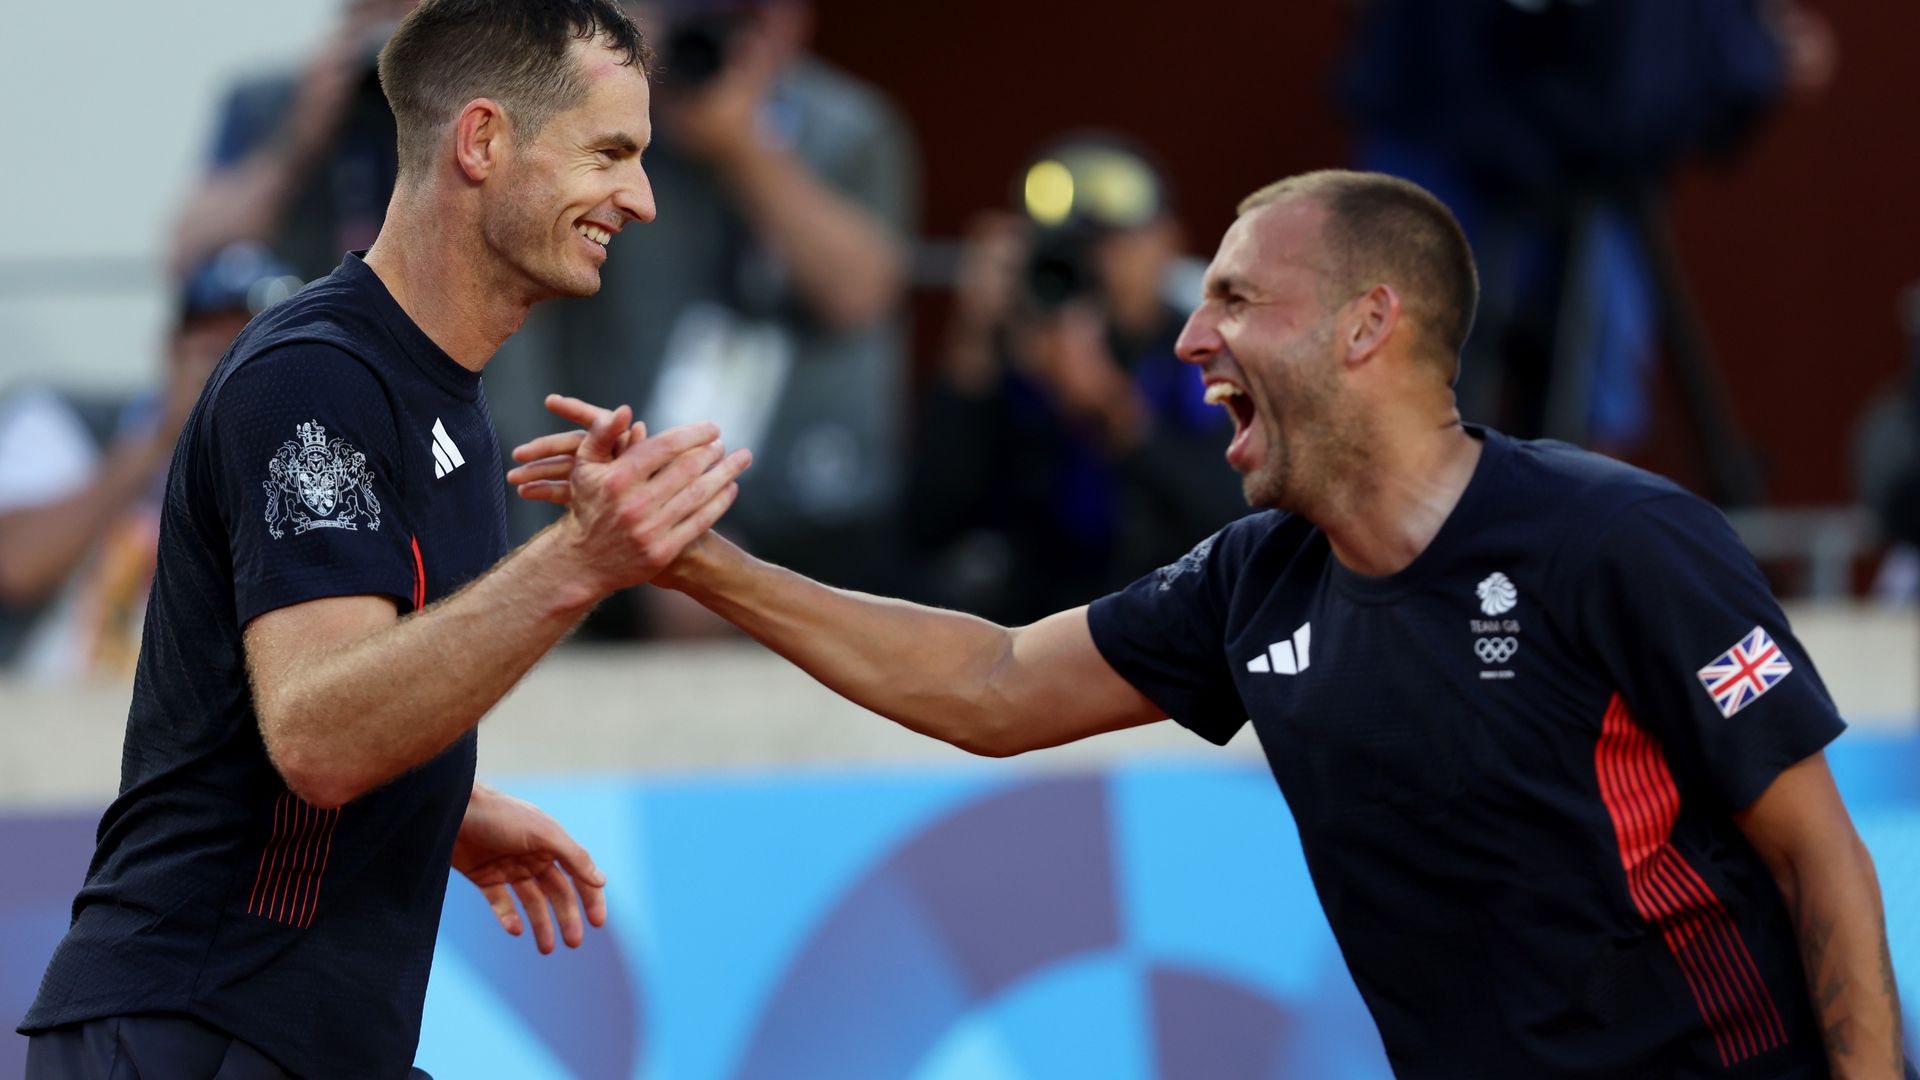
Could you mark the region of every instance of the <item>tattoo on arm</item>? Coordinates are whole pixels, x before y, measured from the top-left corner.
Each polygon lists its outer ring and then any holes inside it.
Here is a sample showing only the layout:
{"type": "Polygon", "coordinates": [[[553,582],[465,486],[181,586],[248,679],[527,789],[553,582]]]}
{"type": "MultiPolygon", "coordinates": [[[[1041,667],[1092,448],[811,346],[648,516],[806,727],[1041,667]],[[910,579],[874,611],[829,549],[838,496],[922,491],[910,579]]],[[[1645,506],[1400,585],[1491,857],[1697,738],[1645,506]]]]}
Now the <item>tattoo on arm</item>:
{"type": "Polygon", "coordinates": [[[1814,1010],[1830,1055],[1841,1059],[1852,1054],[1850,1035],[1852,1017],[1843,999],[1849,983],[1843,970],[1828,971],[1828,959],[1835,927],[1831,918],[1809,911],[1804,914],[1799,929],[1800,947],[1814,1010]]]}
{"type": "MultiPolygon", "coordinates": [[[[1834,954],[1835,919],[1820,912],[1807,910],[1797,919],[1799,944],[1812,1003],[1829,1057],[1836,1067],[1835,1077],[1853,1074],[1837,1071],[1840,1064],[1855,1054],[1855,1008],[1861,1004],[1860,995],[1874,992],[1849,977],[1845,959],[1834,954]]],[[[1892,1059],[1893,1075],[1902,1075],[1904,1059],[1901,1032],[1902,1020],[1888,943],[1883,926],[1875,926],[1879,933],[1880,971],[1880,993],[1893,1018],[1892,1059]]]]}

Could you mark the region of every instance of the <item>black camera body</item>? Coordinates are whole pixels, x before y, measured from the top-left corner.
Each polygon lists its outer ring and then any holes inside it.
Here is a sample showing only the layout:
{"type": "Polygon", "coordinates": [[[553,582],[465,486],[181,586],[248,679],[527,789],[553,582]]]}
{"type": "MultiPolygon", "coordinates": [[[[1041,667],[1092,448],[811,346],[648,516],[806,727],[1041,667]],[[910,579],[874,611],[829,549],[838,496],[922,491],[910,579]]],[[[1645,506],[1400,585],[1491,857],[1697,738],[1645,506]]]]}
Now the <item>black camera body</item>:
{"type": "Polygon", "coordinates": [[[1075,301],[1093,295],[1099,288],[1093,251],[1100,229],[1083,223],[1075,223],[1041,230],[1035,236],[1022,279],[1026,301],[1037,313],[1050,314],[1075,301]]]}
{"type": "Polygon", "coordinates": [[[708,84],[726,68],[736,37],[751,14],[738,9],[704,12],[675,19],[666,38],[662,63],[664,78],[669,86],[681,91],[695,90],[708,84]]]}

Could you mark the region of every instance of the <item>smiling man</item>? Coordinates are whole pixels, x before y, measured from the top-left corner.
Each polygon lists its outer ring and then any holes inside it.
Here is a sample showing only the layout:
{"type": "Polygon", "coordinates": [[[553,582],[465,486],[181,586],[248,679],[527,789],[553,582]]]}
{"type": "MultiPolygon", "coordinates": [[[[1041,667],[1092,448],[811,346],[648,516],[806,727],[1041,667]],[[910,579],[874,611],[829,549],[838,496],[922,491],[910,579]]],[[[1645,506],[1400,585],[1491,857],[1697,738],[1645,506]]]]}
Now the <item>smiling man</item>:
{"type": "MultiPolygon", "coordinates": [[[[1003,756],[1170,718],[1221,744],[1251,720],[1291,808],[1328,918],[1399,1076],[1412,1078],[1899,1077],[1899,1013],[1875,875],[1820,752],[1845,726],[1750,558],[1714,508],[1660,478],[1559,443],[1527,443],[1460,422],[1451,388],[1476,301],[1476,271],[1464,237],[1446,207],[1415,185],[1381,175],[1328,171],[1287,179],[1249,197],[1223,241],[1177,348],[1237,423],[1227,457],[1258,512],[1123,591],[1021,628],[820,587],[705,536],[654,581],[689,593],[860,705],[976,753],[1003,756]]],[[[576,434],[542,438],[518,451],[523,496],[565,501],[576,434]]],[[[554,400],[561,416],[604,427],[608,415],[580,402],[554,400]]]]}
{"type": "Polygon", "coordinates": [[[650,137],[646,46],[618,7],[603,0],[426,0],[403,23],[381,55],[380,77],[398,120],[400,180],[375,246],[252,323],[220,362],[182,432],[169,475],[153,594],[127,728],[120,795],[106,812],[73,919],[26,1018],[29,1077],[407,1077],[450,865],[482,889],[509,933],[530,926],[543,953],[604,921],[603,879],[584,850],[541,811],[474,782],[475,728],[482,716],[603,595],[647,580],[730,506],[746,453],[725,456],[708,424],[629,439],[623,409],[584,445],[570,513],[505,559],[504,487],[479,371],[537,300],[594,293],[612,235],[655,214],[640,156],[650,137]]]}

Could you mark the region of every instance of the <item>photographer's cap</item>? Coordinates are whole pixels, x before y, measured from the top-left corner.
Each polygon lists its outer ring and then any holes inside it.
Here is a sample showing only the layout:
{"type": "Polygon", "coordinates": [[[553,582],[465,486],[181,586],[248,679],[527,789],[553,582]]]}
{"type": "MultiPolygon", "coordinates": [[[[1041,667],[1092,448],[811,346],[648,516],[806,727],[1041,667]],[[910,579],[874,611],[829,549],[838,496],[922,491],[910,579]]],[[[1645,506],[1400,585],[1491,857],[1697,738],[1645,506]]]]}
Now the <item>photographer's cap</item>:
{"type": "Polygon", "coordinates": [[[304,284],[293,268],[257,242],[243,241],[230,244],[193,267],[182,282],[179,294],[179,312],[182,321],[210,315],[244,312],[253,315],[292,295],[304,284]]]}
{"type": "Polygon", "coordinates": [[[1044,228],[1082,225],[1105,230],[1128,230],[1152,223],[1168,211],[1167,185],[1161,172],[1144,153],[1119,135],[1089,134],[1064,138],[1039,155],[1025,171],[1021,190],[1022,204],[1029,218],[1044,228]]]}

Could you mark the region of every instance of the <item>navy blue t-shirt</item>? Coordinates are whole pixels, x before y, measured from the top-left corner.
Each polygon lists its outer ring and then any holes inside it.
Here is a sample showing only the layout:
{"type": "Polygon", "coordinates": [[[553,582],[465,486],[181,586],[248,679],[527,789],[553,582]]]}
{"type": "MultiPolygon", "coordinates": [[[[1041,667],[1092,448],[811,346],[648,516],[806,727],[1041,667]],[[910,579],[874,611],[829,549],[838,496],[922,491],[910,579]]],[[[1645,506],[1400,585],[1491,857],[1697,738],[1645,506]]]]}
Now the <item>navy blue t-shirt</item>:
{"type": "Polygon", "coordinates": [[[1404,570],[1384,578],[1353,574],[1332,557],[1326,536],[1304,519],[1272,511],[1233,523],[1178,562],[1091,606],[1091,631],[1105,659],[1174,719],[1218,744],[1251,719],[1297,823],[1317,893],[1398,1075],[1405,1078],[1827,1077],[1823,1045],[1810,1011],[1791,923],[1774,881],[1732,821],[1783,769],[1819,750],[1845,726],[1751,559],[1717,510],[1661,478],[1559,443],[1517,441],[1475,428],[1485,450],[1459,503],[1428,547],[1404,570]]]}
{"type": "Polygon", "coordinates": [[[403,615],[452,592],[493,565],[505,552],[503,470],[478,375],[454,363],[411,321],[360,257],[349,255],[335,272],[254,320],[224,357],[185,426],[168,475],[156,571],[125,740],[120,794],[103,817],[89,874],[22,1032],[118,1014],[186,1013],[256,1046],[291,1072],[320,1077],[404,1077],[412,1061],[453,843],[473,784],[475,740],[470,731],[430,762],[337,810],[318,810],[292,794],[267,757],[250,696],[242,634],[250,619],[279,608],[329,596],[388,595],[403,615]]]}

